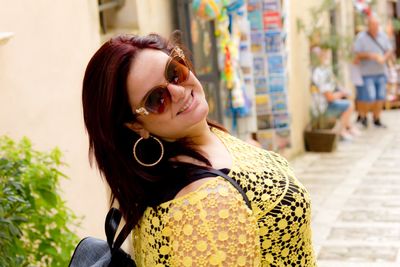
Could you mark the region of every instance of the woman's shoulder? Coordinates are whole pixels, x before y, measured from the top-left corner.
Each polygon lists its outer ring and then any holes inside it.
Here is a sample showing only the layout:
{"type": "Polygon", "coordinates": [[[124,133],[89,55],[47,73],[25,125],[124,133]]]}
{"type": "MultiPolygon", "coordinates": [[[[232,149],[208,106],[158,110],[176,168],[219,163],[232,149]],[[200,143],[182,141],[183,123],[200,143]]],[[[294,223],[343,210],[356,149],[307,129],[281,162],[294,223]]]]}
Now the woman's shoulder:
{"type": "Polygon", "coordinates": [[[197,180],[187,185],[180,190],[174,198],[174,199],[178,199],[194,192],[206,189],[207,187],[206,183],[211,181],[215,179],[215,177],[206,177],[199,180],[197,180]],[[202,189],[203,185],[205,185],[204,188],[203,187],[202,189]]]}
{"type": "MultiPolygon", "coordinates": [[[[210,199],[228,201],[230,200],[235,201],[241,197],[240,193],[227,181],[221,177],[208,177],[195,181],[183,188],[178,193],[173,199],[159,205],[163,209],[172,207],[176,208],[180,207],[185,208],[188,206],[196,205],[200,202],[208,202],[210,199]]],[[[246,204],[242,199],[244,205],[246,204]]]]}

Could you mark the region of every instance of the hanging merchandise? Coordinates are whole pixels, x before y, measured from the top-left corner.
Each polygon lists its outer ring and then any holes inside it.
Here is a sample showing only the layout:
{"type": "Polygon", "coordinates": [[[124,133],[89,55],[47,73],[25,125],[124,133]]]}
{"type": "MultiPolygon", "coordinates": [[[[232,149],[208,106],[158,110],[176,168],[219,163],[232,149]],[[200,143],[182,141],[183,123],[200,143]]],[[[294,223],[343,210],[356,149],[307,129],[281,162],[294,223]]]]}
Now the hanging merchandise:
{"type": "Polygon", "coordinates": [[[200,18],[206,20],[212,20],[217,18],[220,14],[222,7],[222,1],[224,0],[194,0],[192,6],[194,13],[200,18]]]}
{"type": "Polygon", "coordinates": [[[243,0],[233,0],[229,1],[225,1],[225,5],[228,13],[231,13],[239,11],[241,7],[245,4],[245,1],[243,0]]]}
{"type": "Polygon", "coordinates": [[[353,0],[353,3],[356,10],[358,12],[366,15],[369,16],[371,15],[371,11],[370,6],[371,0],[353,0]]]}
{"type": "Polygon", "coordinates": [[[220,30],[225,34],[220,45],[224,45],[225,57],[225,61],[223,75],[225,79],[227,89],[229,89],[228,94],[228,103],[226,111],[227,115],[232,118],[232,128],[237,131],[238,119],[250,115],[251,107],[251,102],[247,94],[246,83],[245,83],[241,66],[240,53],[241,42],[243,35],[241,24],[246,19],[240,10],[245,2],[241,1],[230,2],[230,7],[231,13],[223,13],[220,19],[221,25],[220,30]]]}

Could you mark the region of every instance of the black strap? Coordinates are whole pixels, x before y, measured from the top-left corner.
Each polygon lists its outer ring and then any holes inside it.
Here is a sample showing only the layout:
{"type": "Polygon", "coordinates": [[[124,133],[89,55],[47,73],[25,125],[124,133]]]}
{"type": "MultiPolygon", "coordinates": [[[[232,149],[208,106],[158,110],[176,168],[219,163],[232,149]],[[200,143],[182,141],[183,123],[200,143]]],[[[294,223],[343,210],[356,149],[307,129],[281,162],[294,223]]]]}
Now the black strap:
{"type": "Polygon", "coordinates": [[[229,169],[223,169],[219,170],[215,169],[197,169],[194,174],[195,175],[192,176],[197,178],[197,180],[205,177],[209,177],[220,176],[222,177],[232,184],[239,192],[242,196],[245,202],[249,209],[251,209],[251,205],[249,200],[247,196],[244,191],[237,182],[225,173],[224,171],[228,170],[229,172],[229,169]]]}
{"type": "Polygon", "coordinates": [[[122,216],[121,212],[117,209],[115,208],[111,208],[107,214],[105,221],[105,231],[107,239],[107,242],[111,250],[113,247],[114,238],[121,220],[122,216]]]}
{"type": "Polygon", "coordinates": [[[105,231],[109,247],[112,254],[119,249],[133,228],[133,227],[126,224],[124,226],[120,232],[114,243],[115,233],[116,235],[116,233],[122,217],[121,211],[115,208],[111,208],[107,214],[105,221],[105,231]]]}
{"type": "Polygon", "coordinates": [[[380,43],[368,32],[367,33],[368,35],[375,43],[383,52],[385,55],[386,51],[380,43]]]}

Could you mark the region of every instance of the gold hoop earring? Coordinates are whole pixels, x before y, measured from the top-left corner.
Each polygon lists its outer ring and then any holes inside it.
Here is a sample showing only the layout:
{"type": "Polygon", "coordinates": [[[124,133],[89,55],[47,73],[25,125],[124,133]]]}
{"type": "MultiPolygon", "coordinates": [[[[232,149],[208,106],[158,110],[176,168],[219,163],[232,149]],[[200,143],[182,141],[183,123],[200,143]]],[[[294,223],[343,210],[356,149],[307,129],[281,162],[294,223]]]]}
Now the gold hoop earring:
{"type": "Polygon", "coordinates": [[[136,161],[141,165],[146,167],[150,167],[154,166],[160,162],[163,157],[164,153],[164,148],[162,142],[157,138],[153,136],[149,136],[158,142],[161,148],[161,154],[158,160],[153,163],[145,163],[138,159],[136,152],[136,148],[139,142],[146,139],[142,138],[144,137],[140,137],[135,143],[133,147],[133,154],[136,161]]]}

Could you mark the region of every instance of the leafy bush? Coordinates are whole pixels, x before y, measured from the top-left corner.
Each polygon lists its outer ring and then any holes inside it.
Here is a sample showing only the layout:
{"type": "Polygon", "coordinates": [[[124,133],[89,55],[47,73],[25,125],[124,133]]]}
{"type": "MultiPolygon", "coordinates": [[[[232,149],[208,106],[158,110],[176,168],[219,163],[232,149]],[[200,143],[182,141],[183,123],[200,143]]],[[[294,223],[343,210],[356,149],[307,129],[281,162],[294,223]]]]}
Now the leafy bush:
{"type": "Polygon", "coordinates": [[[0,266],[67,266],[70,256],[79,238],[72,231],[70,227],[77,226],[77,218],[61,198],[59,194],[59,181],[61,177],[67,178],[58,169],[65,164],[61,161],[61,150],[55,149],[50,152],[41,152],[33,150],[29,140],[25,137],[18,143],[7,137],[0,137],[0,144],[0,266]]]}

